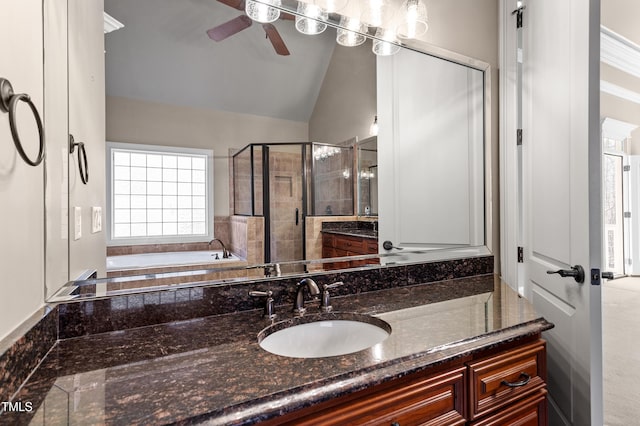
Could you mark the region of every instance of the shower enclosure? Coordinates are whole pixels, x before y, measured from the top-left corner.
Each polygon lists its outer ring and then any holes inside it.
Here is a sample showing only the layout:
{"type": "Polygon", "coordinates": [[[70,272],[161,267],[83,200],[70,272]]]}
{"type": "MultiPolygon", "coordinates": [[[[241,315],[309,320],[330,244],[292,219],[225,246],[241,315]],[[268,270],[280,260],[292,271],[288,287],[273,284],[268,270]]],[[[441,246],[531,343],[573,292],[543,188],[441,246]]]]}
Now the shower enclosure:
{"type": "Polygon", "coordinates": [[[235,215],[264,217],[264,260],[269,263],[306,259],[305,242],[305,221],[308,216],[349,216],[354,215],[353,147],[310,142],[294,143],[265,143],[248,145],[233,156],[233,191],[235,215]]]}

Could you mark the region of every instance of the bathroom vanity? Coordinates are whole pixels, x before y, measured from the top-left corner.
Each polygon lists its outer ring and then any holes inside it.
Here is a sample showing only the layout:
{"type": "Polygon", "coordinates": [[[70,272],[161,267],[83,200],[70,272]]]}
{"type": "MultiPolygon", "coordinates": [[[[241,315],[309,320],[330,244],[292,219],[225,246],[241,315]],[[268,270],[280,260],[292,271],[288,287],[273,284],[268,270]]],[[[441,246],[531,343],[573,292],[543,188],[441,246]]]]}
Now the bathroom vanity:
{"type": "MultiPolygon", "coordinates": [[[[6,413],[0,419],[18,424],[39,423],[197,424],[201,422],[220,425],[264,423],[269,424],[344,424],[351,421],[375,424],[508,424],[522,419],[534,424],[546,424],[546,377],[545,346],[540,334],[553,326],[535,313],[530,304],[492,274],[464,278],[361,292],[346,284],[334,290],[344,291],[331,299],[334,311],[373,316],[391,325],[391,334],[382,342],[370,348],[345,355],[316,358],[291,358],[272,354],[259,347],[257,335],[272,323],[293,318],[290,303],[276,305],[276,320],[264,319],[261,308],[109,332],[98,332],[96,312],[108,309],[108,317],[101,312],[100,321],[119,322],[145,296],[141,294],[92,302],[83,308],[82,325],[60,322],[61,335],[69,336],[77,329],[77,338],[61,338],[12,400],[29,401],[36,407],[31,414],[6,413]]],[[[295,281],[265,281],[259,286],[281,295],[282,288],[295,286],[295,281]]],[[[173,292],[176,299],[203,297],[202,289],[190,288],[173,292]]],[[[307,315],[331,320],[333,313],[320,313],[316,303],[307,303],[307,315]]],[[[169,299],[160,298],[156,309],[169,299]]],[[[150,315],[151,305],[143,309],[150,315]]]]}
{"type": "MultiPolygon", "coordinates": [[[[347,221],[343,222],[324,222],[322,228],[322,258],[329,258],[378,254],[377,221],[347,221]]],[[[326,269],[342,269],[346,268],[364,266],[368,264],[378,264],[379,260],[375,258],[368,259],[344,260],[324,264],[326,269]]]]}

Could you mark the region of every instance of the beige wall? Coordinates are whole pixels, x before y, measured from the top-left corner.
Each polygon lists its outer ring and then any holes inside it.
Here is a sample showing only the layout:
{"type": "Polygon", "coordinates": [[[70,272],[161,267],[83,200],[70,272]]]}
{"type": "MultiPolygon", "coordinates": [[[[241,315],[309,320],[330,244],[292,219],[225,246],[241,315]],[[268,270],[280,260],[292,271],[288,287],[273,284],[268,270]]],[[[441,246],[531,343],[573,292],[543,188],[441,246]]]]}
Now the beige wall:
{"type": "Polygon", "coordinates": [[[117,97],[107,97],[106,131],[107,141],[174,146],[180,146],[214,150],[214,215],[219,216],[229,216],[229,165],[228,156],[229,148],[241,148],[250,143],[305,141],[308,137],[308,124],[304,123],[250,115],[169,105],[117,97]]]}
{"type": "MultiPolygon", "coordinates": [[[[0,240],[2,244],[0,248],[0,340],[43,305],[44,283],[44,166],[30,167],[19,157],[11,137],[8,114],[0,112],[0,240]]],[[[0,49],[3,59],[0,65],[0,77],[9,79],[17,93],[28,93],[39,112],[43,111],[42,15],[42,0],[0,0],[0,8],[3,16],[10,17],[0,27],[0,49]]],[[[37,151],[37,132],[28,107],[19,107],[19,130],[27,152],[34,159],[37,151]]]]}
{"type": "Polygon", "coordinates": [[[371,41],[369,40],[359,47],[345,47],[336,45],[309,123],[309,139],[316,142],[333,143],[339,143],[355,137],[360,140],[369,136],[369,130],[376,114],[376,58],[371,49],[371,41]]]}
{"type": "Polygon", "coordinates": [[[98,277],[104,277],[106,273],[105,257],[106,253],[105,228],[96,233],[92,233],[92,207],[101,207],[105,220],[105,86],[104,33],[99,30],[103,24],[103,0],[88,1],[77,0],[69,2],[68,20],[69,34],[82,34],[82,37],[69,37],[68,65],[69,81],[68,89],[69,133],[74,136],[75,141],[84,143],[87,155],[89,180],[86,185],[82,183],[78,166],[78,154],[76,150],[69,158],[69,218],[69,279],[76,279],[87,270],[97,270],[98,277]],[[74,239],[74,207],[81,208],[81,239],[74,239]]]}

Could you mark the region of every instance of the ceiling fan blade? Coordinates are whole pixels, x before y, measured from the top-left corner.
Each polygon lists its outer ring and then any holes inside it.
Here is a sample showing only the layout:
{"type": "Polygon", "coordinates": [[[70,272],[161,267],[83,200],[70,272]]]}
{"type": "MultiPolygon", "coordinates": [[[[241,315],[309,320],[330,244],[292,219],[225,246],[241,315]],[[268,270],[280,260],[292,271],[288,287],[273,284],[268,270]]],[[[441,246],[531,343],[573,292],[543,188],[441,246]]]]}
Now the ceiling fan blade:
{"type": "Polygon", "coordinates": [[[253,21],[246,15],[242,15],[225,23],[211,29],[207,30],[207,35],[213,40],[217,42],[221,41],[251,26],[253,21]]]}
{"type": "Polygon", "coordinates": [[[239,10],[244,10],[245,8],[245,0],[217,0],[220,2],[226,5],[239,10]]]}
{"type": "Polygon", "coordinates": [[[281,12],[280,15],[280,19],[287,20],[295,20],[295,16],[292,14],[284,12],[281,12]]]}
{"type": "Polygon", "coordinates": [[[290,54],[284,42],[281,37],[276,28],[273,24],[262,24],[264,29],[267,37],[271,42],[275,50],[278,55],[286,56],[290,54]]]}

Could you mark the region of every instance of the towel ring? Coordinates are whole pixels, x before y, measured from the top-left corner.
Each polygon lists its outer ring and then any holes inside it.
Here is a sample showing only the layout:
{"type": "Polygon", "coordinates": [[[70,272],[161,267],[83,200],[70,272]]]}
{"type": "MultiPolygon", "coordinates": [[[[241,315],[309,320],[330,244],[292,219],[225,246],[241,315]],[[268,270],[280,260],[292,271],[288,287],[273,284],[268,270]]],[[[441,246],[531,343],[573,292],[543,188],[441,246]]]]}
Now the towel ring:
{"type": "Polygon", "coordinates": [[[88,168],[88,164],[85,146],[84,142],[75,142],[73,135],[69,134],[69,150],[70,154],[73,154],[76,146],[78,147],[77,156],[78,160],[78,164],[80,176],[82,183],[86,185],[89,180],[88,168]]]}
{"type": "Polygon", "coordinates": [[[45,150],[45,139],[42,121],[36,107],[28,94],[15,94],[11,84],[8,79],[0,78],[0,110],[9,113],[9,120],[11,132],[15,146],[22,159],[28,164],[32,166],[36,166],[43,162],[45,150]],[[39,150],[37,158],[32,161],[25,152],[16,125],[16,114],[18,101],[23,101],[28,104],[35,118],[39,134],[39,150]]]}

